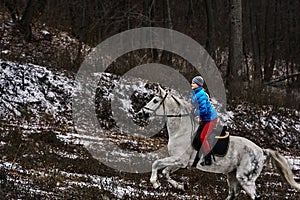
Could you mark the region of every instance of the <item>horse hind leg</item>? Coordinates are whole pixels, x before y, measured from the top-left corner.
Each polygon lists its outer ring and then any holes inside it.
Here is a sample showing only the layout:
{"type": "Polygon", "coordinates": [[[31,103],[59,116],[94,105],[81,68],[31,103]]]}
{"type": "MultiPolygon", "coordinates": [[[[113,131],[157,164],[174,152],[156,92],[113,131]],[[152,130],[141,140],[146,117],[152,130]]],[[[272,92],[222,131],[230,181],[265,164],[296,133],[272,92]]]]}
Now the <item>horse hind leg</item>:
{"type": "Polygon", "coordinates": [[[257,192],[255,182],[259,175],[262,169],[262,166],[259,166],[259,168],[252,169],[249,171],[244,169],[240,170],[237,171],[237,176],[236,174],[237,179],[241,186],[251,198],[252,200],[256,200],[260,199],[260,195],[257,192]]]}
{"type": "Polygon", "coordinates": [[[252,182],[247,181],[249,182],[243,184],[242,186],[241,184],[242,187],[251,198],[253,200],[260,200],[261,198],[259,194],[257,193],[256,189],[255,182],[251,181],[252,182]]]}
{"type": "Polygon", "coordinates": [[[228,174],[227,175],[227,180],[229,188],[229,194],[227,198],[225,199],[228,200],[234,200],[239,194],[241,189],[239,183],[239,182],[236,177],[236,171],[234,171],[228,174]]]}

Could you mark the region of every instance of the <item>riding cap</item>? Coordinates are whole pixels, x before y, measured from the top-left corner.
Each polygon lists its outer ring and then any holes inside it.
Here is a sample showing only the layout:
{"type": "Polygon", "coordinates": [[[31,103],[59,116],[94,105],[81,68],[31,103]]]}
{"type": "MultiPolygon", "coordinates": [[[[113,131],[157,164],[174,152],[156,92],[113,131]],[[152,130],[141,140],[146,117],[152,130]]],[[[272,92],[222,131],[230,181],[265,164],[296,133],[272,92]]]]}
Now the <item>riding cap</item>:
{"type": "Polygon", "coordinates": [[[204,81],[202,77],[201,76],[197,76],[193,78],[192,81],[193,82],[197,84],[199,86],[203,86],[204,81]]]}

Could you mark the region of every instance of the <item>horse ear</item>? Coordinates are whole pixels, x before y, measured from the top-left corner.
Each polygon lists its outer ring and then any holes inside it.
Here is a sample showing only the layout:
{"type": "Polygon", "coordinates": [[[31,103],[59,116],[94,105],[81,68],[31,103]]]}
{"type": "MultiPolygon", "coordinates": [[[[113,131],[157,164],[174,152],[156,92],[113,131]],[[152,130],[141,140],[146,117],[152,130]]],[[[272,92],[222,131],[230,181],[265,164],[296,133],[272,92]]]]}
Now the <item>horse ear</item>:
{"type": "Polygon", "coordinates": [[[158,86],[159,91],[162,91],[163,89],[159,83],[158,86]]]}
{"type": "Polygon", "coordinates": [[[158,89],[160,94],[164,96],[166,92],[159,83],[158,85],[158,89]]]}

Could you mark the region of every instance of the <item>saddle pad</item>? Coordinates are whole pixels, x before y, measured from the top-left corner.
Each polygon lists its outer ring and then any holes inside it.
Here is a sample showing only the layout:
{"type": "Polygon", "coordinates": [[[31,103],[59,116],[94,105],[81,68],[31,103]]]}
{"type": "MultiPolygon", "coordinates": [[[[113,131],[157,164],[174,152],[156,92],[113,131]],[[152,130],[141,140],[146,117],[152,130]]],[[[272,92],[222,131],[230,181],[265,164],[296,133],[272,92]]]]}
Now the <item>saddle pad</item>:
{"type": "Polygon", "coordinates": [[[227,154],[230,138],[230,136],[224,139],[218,139],[215,145],[212,150],[212,154],[216,156],[225,156],[227,154]]]}
{"type": "MultiPolygon", "coordinates": [[[[225,138],[219,139],[217,139],[215,138],[216,134],[212,134],[212,138],[211,136],[208,140],[211,146],[214,146],[212,150],[212,154],[216,156],[225,156],[227,153],[230,140],[230,136],[225,138]]],[[[225,125],[222,130],[220,135],[218,136],[225,136],[226,134],[227,128],[225,125]]],[[[217,133],[219,133],[219,131],[214,132],[217,133]]]]}

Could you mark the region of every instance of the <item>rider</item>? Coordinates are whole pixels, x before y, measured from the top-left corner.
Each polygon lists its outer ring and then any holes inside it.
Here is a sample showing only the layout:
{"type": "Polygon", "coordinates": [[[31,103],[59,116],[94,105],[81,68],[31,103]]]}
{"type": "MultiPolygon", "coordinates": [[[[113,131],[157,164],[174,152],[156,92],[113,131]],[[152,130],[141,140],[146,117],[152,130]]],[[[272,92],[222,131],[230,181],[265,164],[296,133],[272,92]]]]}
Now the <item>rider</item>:
{"type": "MultiPolygon", "coordinates": [[[[199,117],[199,122],[200,124],[196,134],[196,137],[200,137],[201,138],[196,138],[197,141],[201,141],[203,148],[205,157],[204,158],[204,162],[201,163],[201,165],[211,165],[212,161],[211,156],[211,151],[210,153],[211,148],[209,143],[207,139],[208,137],[212,132],[212,131],[216,126],[218,119],[218,115],[216,111],[209,101],[209,97],[207,93],[205,91],[203,87],[204,80],[201,76],[197,76],[192,79],[192,81],[191,85],[192,89],[191,101],[195,109],[195,115],[199,117]]],[[[193,166],[195,166],[199,160],[199,151],[198,153],[194,163],[193,166]]]]}

